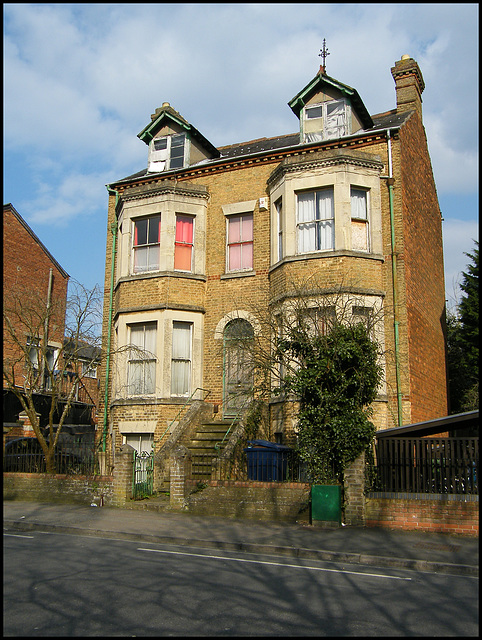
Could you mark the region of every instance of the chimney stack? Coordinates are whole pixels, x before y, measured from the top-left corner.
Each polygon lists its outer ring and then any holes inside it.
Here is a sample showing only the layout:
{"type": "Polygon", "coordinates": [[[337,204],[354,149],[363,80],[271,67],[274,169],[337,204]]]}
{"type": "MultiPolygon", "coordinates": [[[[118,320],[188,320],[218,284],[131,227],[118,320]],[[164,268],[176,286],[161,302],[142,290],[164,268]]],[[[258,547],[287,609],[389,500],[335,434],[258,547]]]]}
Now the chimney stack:
{"type": "Polygon", "coordinates": [[[422,100],[421,95],[425,87],[425,84],[419,67],[416,61],[409,56],[404,54],[391,70],[392,75],[394,79],[396,88],[397,108],[398,113],[405,112],[411,110],[416,110],[422,121],[422,100]]]}

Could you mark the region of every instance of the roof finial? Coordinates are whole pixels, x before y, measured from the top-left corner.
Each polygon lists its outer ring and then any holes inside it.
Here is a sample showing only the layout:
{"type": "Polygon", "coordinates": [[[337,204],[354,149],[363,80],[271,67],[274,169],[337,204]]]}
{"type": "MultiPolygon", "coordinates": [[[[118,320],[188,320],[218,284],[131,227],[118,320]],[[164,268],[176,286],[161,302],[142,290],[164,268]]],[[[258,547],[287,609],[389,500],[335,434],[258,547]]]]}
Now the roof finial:
{"type": "Polygon", "coordinates": [[[323,49],[320,49],[320,54],[318,54],[321,58],[322,56],[323,63],[320,68],[320,72],[325,73],[326,67],[326,57],[331,54],[329,53],[327,48],[326,47],[326,40],[324,37],[323,42],[323,49]]]}

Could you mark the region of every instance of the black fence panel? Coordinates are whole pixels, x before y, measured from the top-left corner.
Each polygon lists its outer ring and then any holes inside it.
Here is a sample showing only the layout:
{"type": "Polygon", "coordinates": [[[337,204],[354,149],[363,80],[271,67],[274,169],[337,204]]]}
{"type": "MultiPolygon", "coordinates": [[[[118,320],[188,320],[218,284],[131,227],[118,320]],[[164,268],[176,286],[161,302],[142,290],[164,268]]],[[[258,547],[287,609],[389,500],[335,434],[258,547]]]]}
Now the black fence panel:
{"type": "MultiPolygon", "coordinates": [[[[56,473],[72,475],[95,475],[99,473],[99,467],[97,451],[94,439],[94,433],[81,436],[72,436],[68,434],[61,434],[54,453],[54,468],[56,473]]],[[[9,440],[5,445],[3,460],[3,470],[7,472],[46,473],[46,465],[44,453],[38,440],[32,437],[24,437],[9,440]]]]}
{"type": "Polygon", "coordinates": [[[378,487],[381,491],[398,492],[446,494],[478,494],[479,438],[380,438],[376,445],[376,460],[378,487]]]}

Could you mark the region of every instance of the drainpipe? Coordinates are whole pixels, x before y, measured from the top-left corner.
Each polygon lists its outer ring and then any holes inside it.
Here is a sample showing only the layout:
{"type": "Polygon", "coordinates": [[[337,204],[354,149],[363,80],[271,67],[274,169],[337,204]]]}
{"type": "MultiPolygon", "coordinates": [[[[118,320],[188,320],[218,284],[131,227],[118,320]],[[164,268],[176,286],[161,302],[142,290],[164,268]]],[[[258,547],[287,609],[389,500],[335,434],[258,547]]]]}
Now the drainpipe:
{"type": "Polygon", "coordinates": [[[389,193],[390,226],[391,236],[392,281],[394,317],[394,332],[395,354],[396,384],[398,416],[398,426],[403,426],[402,400],[402,396],[400,380],[400,368],[399,335],[398,305],[397,292],[397,270],[395,232],[394,217],[393,194],[393,187],[394,181],[393,177],[392,156],[390,130],[387,130],[388,157],[389,167],[388,185],[389,193]]]}
{"type": "Polygon", "coordinates": [[[112,247],[111,270],[109,305],[109,316],[108,323],[107,346],[106,365],[105,384],[104,408],[103,425],[103,432],[102,451],[105,455],[106,448],[107,424],[108,391],[110,368],[111,344],[113,305],[114,279],[115,271],[115,265],[117,233],[117,228],[116,212],[119,195],[117,191],[108,188],[109,195],[115,195],[114,221],[111,227],[111,232],[113,236],[112,247]]]}

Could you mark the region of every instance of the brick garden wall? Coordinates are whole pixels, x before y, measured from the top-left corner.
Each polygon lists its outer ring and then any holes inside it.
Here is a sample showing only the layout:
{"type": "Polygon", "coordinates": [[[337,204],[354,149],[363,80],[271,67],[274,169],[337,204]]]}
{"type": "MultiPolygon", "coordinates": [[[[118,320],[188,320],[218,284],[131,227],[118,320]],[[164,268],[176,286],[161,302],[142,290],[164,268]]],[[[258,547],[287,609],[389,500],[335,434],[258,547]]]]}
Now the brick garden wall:
{"type": "Polygon", "coordinates": [[[189,496],[187,502],[187,511],[195,515],[216,516],[265,520],[295,521],[299,520],[309,522],[309,507],[310,485],[302,483],[295,483],[223,481],[210,481],[205,489],[189,496]]]}
{"type": "Polygon", "coordinates": [[[91,505],[94,501],[99,507],[102,503],[106,506],[115,506],[113,486],[113,478],[109,476],[75,476],[48,474],[14,473],[3,473],[3,500],[16,500],[91,505]]]}
{"type": "Polygon", "coordinates": [[[378,497],[376,493],[367,496],[366,505],[366,527],[380,527],[392,529],[412,530],[474,536],[478,536],[479,528],[479,507],[478,496],[462,496],[425,494],[408,496],[408,493],[402,496],[395,494],[391,497],[378,497]]]}

